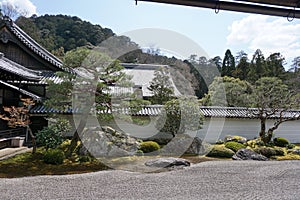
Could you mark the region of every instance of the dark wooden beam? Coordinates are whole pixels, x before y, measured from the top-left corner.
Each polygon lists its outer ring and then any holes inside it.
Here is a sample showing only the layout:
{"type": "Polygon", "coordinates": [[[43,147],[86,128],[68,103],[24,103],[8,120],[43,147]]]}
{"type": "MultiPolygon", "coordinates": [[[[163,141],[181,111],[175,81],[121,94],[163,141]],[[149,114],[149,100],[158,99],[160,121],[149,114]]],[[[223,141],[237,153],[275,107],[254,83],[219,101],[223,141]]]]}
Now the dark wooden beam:
{"type": "Polygon", "coordinates": [[[217,10],[215,11],[222,10],[249,13],[268,15],[275,16],[280,16],[289,18],[290,20],[296,18],[300,19],[300,10],[299,10],[295,8],[270,6],[264,5],[236,2],[219,1],[207,0],[138,0],[136,1],[152,2],[169,4],[180,5],[196,7],[209,8],[217,10]]]}

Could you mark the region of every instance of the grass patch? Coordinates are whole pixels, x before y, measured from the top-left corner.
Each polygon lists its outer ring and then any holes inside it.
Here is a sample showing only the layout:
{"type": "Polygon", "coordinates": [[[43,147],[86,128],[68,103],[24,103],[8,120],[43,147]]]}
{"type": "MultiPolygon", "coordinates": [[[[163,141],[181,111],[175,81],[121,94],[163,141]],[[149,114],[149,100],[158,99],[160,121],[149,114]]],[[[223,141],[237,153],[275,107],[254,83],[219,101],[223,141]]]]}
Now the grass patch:
{"type": "Polygon", "coordinates": [[[63,164],[59,165],[55,165],[49,164],[44,163],[42,159],[43,155],[41,150],[38,150],[36,154],[29,152],[17,155],[11,158],[1,161],[0,162],[0,178],[13,178],[30,176],[45,175],[58,175],[75,174],[91,172],[99,171],[108,169],[108,167],[101,163],[97,159],[90,162],[81,163],[79,162],[73,163],[66,160],[63,164]]]}
{"type": "Polygon", "coordinates": [[[280,160],[278,161],[283,160],[300,160],[300,155],[289,153],[291,154],[288,154],[284,156],[278,156],[277,155],[276,160],[280,160]]]}

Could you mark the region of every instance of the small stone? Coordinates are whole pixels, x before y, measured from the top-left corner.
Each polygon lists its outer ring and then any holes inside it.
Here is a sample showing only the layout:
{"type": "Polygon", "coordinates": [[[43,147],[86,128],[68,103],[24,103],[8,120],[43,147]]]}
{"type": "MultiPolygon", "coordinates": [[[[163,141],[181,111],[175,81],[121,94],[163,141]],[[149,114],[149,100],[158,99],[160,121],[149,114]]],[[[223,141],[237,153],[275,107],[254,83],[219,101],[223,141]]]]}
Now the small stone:
{"type": "Polygon", "coordinates": [[[233,141],[237,142],[242,143],[242,144],[247,142],[247,138],[240,136],[235,136],[227,135],[224,140],[225,144],[227,142],[233,141]]]}

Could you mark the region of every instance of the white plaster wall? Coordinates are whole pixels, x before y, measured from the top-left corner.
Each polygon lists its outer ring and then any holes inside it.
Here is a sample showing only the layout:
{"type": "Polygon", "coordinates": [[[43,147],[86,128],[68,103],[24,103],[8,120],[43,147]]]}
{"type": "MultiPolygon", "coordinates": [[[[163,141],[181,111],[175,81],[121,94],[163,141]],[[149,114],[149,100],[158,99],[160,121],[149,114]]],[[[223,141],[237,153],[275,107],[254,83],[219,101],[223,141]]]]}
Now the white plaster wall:
{"type": "MultiPolygon", "coordinates": [[[[214,142],[219,139],[223,139],[227,135],[238,135],[246,137],[248,139],[252,139],[258,136],[260,129],[260,121],[257,119],[236,119],[226,118],[228,119],[220,118],[206,118],[206,119],[203,125],[203,128],[198,131],[198,136],[204,139],[209,142],[214,142]]],[[[280,125],[278,129],[274,131],[274,137],[284,137],[294,143],[300,143],[300,120],[296,121],[292,121],[286,122],[280,125]]],[[[267,120],[267,129],[275,122],[272,120],[267,120]]]]}

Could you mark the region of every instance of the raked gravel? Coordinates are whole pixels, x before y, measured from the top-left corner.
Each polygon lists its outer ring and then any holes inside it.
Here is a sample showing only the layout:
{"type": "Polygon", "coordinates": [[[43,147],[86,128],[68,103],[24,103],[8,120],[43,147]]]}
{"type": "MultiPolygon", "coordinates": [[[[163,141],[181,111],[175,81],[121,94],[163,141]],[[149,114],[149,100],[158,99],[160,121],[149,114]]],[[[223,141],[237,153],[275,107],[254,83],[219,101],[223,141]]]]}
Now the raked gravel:
{"type": "Polygon", "coordinates": [[[72,175],[54,176],[41,176],[10,179],[0,179],[0,188],[1,200],[24,199],[32,200],[45,199],[49,200],[60,199],[128,199],[158,199],[162,200],[169,199],[188,199],[186,200],[195,199],[200,200],[205,199],[240,200],[245,199],[249,200],[253,199],[262,200],[300,200],[300,161],[210,161],[192,165],[193,166],[187,168],[173,171],[157,173],[142,173],[117,170],[103,171],[92,173],[72,175]]]}

